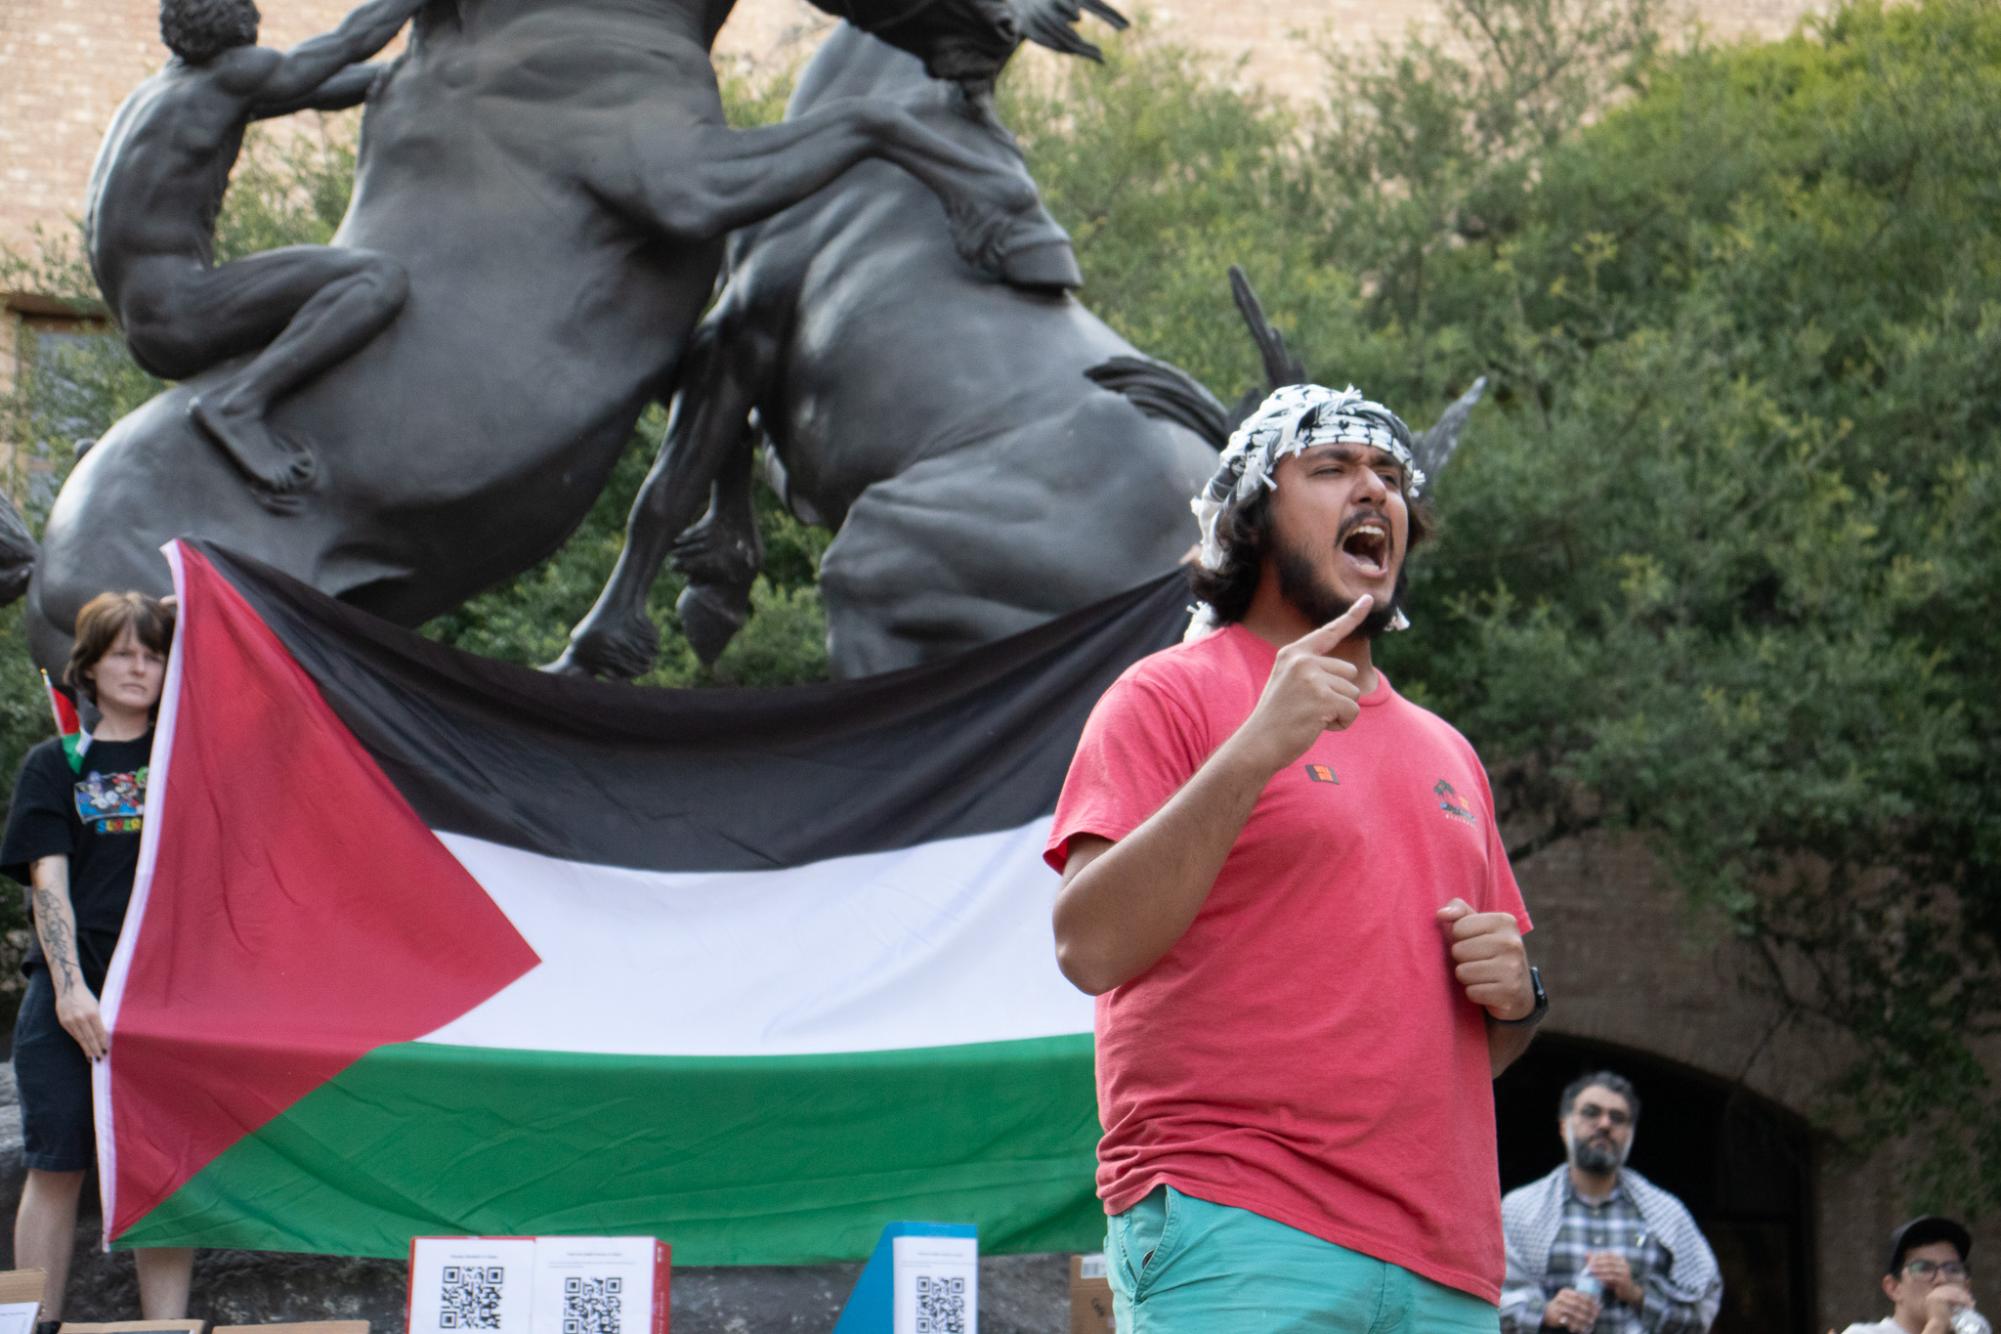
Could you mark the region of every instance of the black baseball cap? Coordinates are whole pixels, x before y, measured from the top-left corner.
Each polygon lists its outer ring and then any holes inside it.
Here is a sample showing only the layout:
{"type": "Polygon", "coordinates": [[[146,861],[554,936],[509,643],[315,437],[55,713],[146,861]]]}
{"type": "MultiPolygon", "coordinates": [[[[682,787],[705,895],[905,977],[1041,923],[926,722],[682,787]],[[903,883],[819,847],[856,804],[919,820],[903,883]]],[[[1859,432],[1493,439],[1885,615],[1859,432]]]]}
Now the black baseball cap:
{"type": "Polygon", "coordinates": [[[1886,1273],[1891,1276],[1899,1274],[1903,1267],[1905,1255],[1912,1249],[1938,1241],[1948,1242],[1956,1248],[1963,1263],[1970,1257],[1971,1238],[1967,1229],[1957,1222],[1940,1216],[1927,1215],[1915,1218],[1898,1227],[1891,1235],[1886,1273]]]}

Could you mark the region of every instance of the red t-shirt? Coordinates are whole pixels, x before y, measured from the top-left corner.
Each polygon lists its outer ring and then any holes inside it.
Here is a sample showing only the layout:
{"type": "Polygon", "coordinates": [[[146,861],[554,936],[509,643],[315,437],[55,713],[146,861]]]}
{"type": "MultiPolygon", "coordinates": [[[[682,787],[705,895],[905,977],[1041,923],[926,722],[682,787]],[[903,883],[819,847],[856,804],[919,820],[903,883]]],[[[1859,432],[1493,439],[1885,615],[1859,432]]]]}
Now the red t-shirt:
{"type": "MultiPolygon", "coordinates": [[[[1498,833],[1486,776],[1469,742],[1436,715],[1401,698],[1381,675],[1353,726],[1324,736],[1268,784],[1189,931],[1152,969],[1097,998],[1096,1029],[1100,1120],[1098,1188],[1108,1213],[1122,1213],[1162,1182],[1208,1201],[1242,1208],[1496,1302],[1504,1267],[1492,1089],[1484,1010],[1464,998],[1435,911],[1454,897],[1530,924],[1498,833]]],[[[1135,663],[1095,707],[1068,775],[1045,856],[1060,871],[1076,834],[1122,839],[1154,813],[1250,714],[1275,662],[1274,646],[1238,625],[1135,663]]]]}

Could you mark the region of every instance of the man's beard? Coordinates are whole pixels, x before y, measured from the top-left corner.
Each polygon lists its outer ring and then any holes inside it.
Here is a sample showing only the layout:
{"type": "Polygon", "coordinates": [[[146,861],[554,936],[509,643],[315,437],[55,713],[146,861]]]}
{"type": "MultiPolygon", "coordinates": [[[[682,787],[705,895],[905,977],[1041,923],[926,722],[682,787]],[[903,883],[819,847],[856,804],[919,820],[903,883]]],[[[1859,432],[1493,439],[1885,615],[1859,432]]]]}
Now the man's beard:
{"type": "Polygon", "coordinates": [[[1631,1146],[1630,1141],[1622,1148],[1614,1143],[1579,1139],[1571,1137],[1568,1146],[1571,1165],[1591,1175],[1605,1175],[1622,1167],[1631,1146]]]}
{"type": "MultiPolygon", "coordinates": [[[[1280,545],[1272,552],[1281,596],[1313,625],[1326,625],[1350,609],[1354,599],[1345,598],[1324,579],[1317,564],[1307,553],[1289,545],[1280,545]]],[[[1372,640],[1389,629],[1405,591],[1405,572],[1400,566],[1392,598],[1388,602],[1375,605],[1350,637],[1365,640],[1372,640]]]]}

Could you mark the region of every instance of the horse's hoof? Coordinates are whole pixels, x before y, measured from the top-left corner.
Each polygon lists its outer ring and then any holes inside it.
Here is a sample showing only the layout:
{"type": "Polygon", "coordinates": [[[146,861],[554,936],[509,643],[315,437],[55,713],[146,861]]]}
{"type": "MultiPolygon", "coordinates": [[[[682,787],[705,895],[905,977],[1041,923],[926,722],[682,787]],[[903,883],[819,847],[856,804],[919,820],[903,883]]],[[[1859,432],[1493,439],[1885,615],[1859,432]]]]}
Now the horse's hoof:
{"type": "Polygon", "coordinates": [[[540,669],[554,674],[621,680],[637,679],[652,667],[658,655],[658,631],[650,622],[643,620],[620,629],[582,628],[573,633],[570,644],[558,658],[540,669]]]}
{"type": "Polygon", "coordinates": [[[537,670],[549,674],[589,679],[593,674],[578,659],[574,645],[567,647],[558,658],[539,666],[537,670]]]}
{"type": "Polygon", "coordinates": [[[677,599],[676,607],[686,639],[704,665],[712,667],[747,620],[749,612],[747,590],[733,586],[719,587],[711,585],[691,583],[677,599]]]}
{"type": "Polygon", "coordinates": [[[1001,276],[1010,286],[1065,291],[1075,290],[1082,285],[1083,278],[1069,239],[1065,236],[1057,239],[1043,240],[1015,249],[1005,250],[1001,256],[1001,276]]]}

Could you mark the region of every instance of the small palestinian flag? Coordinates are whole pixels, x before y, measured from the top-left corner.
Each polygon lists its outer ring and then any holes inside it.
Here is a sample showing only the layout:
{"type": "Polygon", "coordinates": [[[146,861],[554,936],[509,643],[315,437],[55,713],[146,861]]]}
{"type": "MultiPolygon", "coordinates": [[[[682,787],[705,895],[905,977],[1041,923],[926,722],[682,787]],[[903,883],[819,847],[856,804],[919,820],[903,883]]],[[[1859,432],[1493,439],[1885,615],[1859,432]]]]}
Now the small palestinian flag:
{"type": "Polygon", "coordinates": [[[91,742],[90,734],[84,729],[79,715],[72,700],[54,685],[46,670],[42,669],[40,674],[63,750],[73,772],[80,771],[82,759],[91,742]]]}
{"type": "Polygon", "coordinates": [[[444,649],[210,545],[170,546],[181,610],[154,750],[139,874],[103,1002],[113,1040],[96,1082],[106,1236],[121,1245],[191,1245],[393,1256],[416,1234],[658,1235],[688,1264],[790,1263],[865,1256],[886,1220],[929,1217],[975,1222],[988,1251],[1077,1250],[1103,1235],[1093,1184],[1092,1004],[1057,974],[1048,921],[1056,883],[1039,858],[1049,813],[1089,708],[1126,664],[1179,638],[1187,596],[1179,574],[975,653],[880,678],[776,690],[652,690],[562,679],[444,649]]]}

